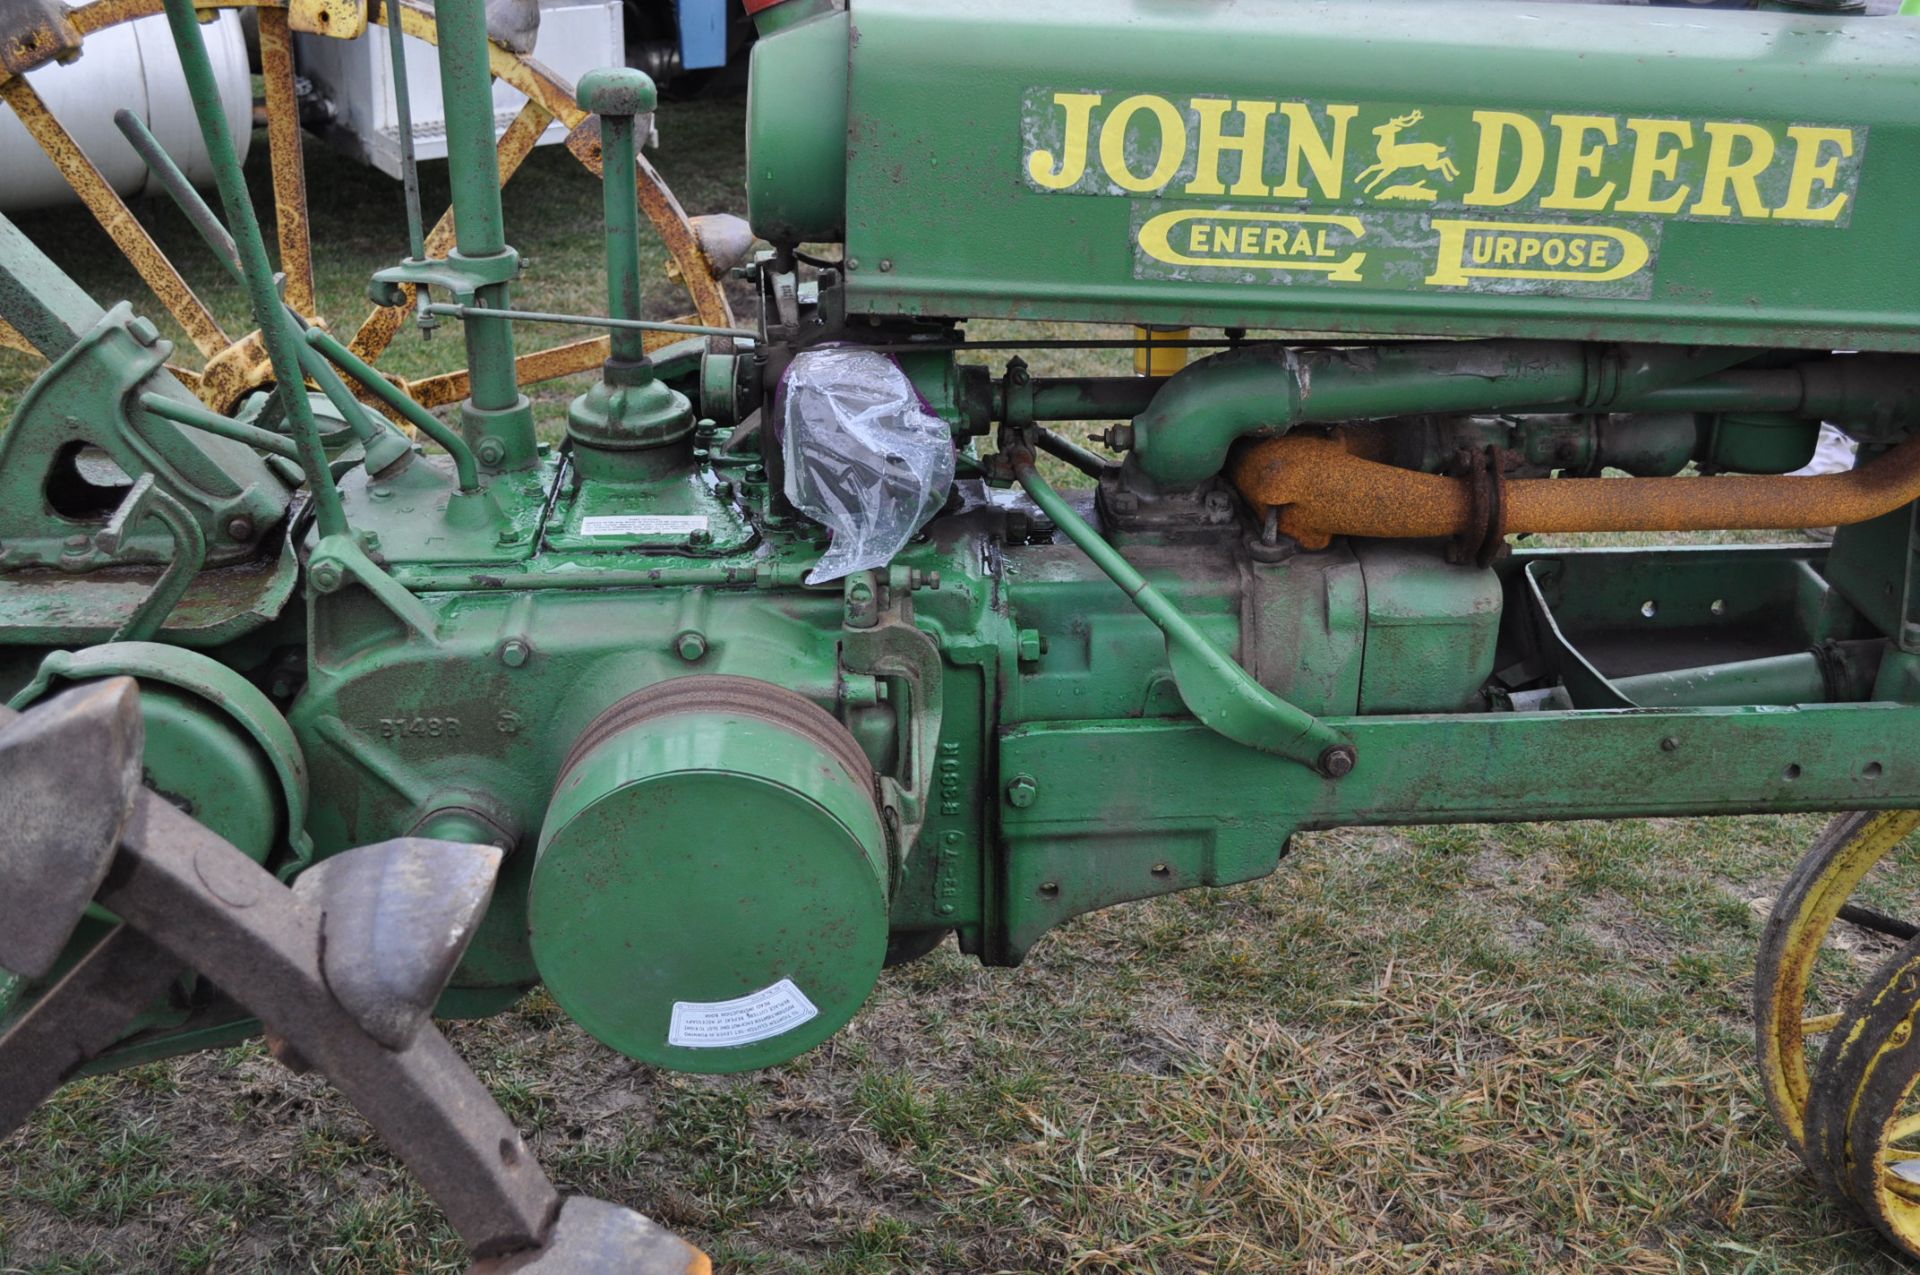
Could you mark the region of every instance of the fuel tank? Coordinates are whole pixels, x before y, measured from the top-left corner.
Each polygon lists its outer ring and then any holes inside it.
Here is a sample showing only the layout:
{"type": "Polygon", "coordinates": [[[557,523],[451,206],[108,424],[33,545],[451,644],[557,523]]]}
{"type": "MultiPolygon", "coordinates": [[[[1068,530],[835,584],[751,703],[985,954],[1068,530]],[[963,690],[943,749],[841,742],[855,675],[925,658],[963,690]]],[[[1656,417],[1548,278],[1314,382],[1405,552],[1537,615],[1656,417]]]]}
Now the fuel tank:
{"type": "Polygon", "coordinates": [[[868,315],[931,315],[1278,328],[1335,333],[1539,337],[1920,350],[1920,255],[1911,251],[1920,201],[1920,22],[1903,18],[1566,4],[1111,0],[853,0],[850,11],[799,24],[763,42],[754,56],[751,194],[757,229],[777,240],[845,239],[848,311],[868,315]]]}

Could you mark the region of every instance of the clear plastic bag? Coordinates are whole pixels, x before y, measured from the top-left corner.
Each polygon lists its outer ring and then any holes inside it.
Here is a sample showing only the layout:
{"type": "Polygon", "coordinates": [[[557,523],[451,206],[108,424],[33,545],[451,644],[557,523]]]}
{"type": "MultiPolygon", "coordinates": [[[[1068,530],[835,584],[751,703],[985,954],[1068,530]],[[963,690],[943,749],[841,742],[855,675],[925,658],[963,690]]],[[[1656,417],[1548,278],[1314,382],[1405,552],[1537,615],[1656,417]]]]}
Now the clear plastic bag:
{"type": "Polygon", "coordinates": [[[871,351],[829,349],[796,356],[783,379],[781,420],[786,496],[800,511],[831,530],[831,546],[806,581],[811,584],[831,581],[862,570],[886,565],[945,503],[955,475],[955,451],[948,425],[928,410],[912,383],[890,356],[871,351]]]}

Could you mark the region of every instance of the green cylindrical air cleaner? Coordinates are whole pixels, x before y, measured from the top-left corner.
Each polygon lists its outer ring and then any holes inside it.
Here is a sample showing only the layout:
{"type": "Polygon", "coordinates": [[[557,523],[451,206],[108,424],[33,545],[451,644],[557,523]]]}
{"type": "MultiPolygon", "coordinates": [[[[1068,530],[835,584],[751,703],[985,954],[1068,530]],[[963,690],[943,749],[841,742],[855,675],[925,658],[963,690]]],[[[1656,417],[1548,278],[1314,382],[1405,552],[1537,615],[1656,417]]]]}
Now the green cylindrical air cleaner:
{"type": "Polygon", "coordinates": [[[884,958],[888,934],[887,847],[870,764],[844,725],[793,691],[743,677],[678,678],[626,697],[588,725],[564,763],[540,838],[529,903],[532,948],[541,976],[557,1002],[602,1043],[660,1067],[704,1073],[730,1073],[781,1063],[826,1040],[855,1013],[874,985],[884,958]]]}

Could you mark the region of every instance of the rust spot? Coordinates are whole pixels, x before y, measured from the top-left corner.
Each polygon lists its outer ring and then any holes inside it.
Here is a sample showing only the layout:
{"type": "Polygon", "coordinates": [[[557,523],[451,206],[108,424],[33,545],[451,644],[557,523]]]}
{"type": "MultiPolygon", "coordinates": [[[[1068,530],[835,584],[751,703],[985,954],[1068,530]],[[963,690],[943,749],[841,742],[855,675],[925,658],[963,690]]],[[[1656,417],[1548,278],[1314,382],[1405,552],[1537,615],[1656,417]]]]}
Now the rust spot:
{"type": "MultiPolygon", "coordinates": [[[[1865,522],[1920,498],[1920,439],[1914,439],[1850,473],[1810,477],[1723,475],[1712,478],[1575,478],[1510,480],[1503,484],[1501,525],[1511,533],[1724,530],[1768,530],[1865,522]]],[[[1404,539],[1449,536],[1472,531],[1481,517],[1472,480],[1403,469],[1358,454],[1365,446],[1337,430],[1331,434],[1298,433],[1252,443],[1232,466],[1233,482],[1257,509],[1278,508],[1279,528],[1309,549],[1324,548],[1335,534],[1404,539]]]]}
{"type": "Polygon", "coordinates": [[[203,355],[210,357],[232,343],[211,314],[118,195],[24,77],[15,76],[0,84],[0,97],[9,103],[20,121],[169,313],[177,320],[203,355]]]}

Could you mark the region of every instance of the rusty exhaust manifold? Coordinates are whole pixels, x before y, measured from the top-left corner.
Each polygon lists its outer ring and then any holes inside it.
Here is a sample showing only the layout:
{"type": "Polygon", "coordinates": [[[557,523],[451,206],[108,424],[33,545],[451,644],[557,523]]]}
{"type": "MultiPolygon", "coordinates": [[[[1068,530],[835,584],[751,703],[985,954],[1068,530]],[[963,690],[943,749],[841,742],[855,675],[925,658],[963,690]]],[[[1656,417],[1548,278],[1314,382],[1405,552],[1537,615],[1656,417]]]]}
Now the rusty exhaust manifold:
{"type": "MultiPolygon", "coordinates": [[[[1917,436],[1849,473],[1805,477],[1725,475],[1701,478],[1538,478],[1501,481],[1495,533],[1729,530],[1776,530],[1866,522],[1920,498],[1920,440],[1917,436]]],[[[1453,477],[1400,468],[1356,455],[1344,434],[1294,434],[1249,444],[1230,467],[1234,483],[1257,509],[1278,508],[1278,528],[1310,549],[1325,547],[1335,534],[1396,539],[1470,535],[1486,526],[1488,501],[1476,487],[1476,475],[1453,477]]]]}
{"type": "MultiPolygon", "coordinates": [[[[1208,440],[1236,431],[1240,440],[1225,471],[1257,512],[1277,511],[1277,528],[1309,548],[1324,547],[1334,535],[1398,538],[1454,537],[1491,546],[1507,533],[1793,529],[1865,522],[1920,498],[1920,437],[1903,443],[1850,473],[1814,477],[1726,475],[1703,478],[1506,478],[1498,453],[1463,475],[1434,474],[1385,463],[1376,456],[1381,426],[1353,430],[1341,424],[1438,410],[1423,400],[1442,392],[1456,411],[1469,401],[1532,399],[1528,412],[1606,409],[1627,412],[1764,412],[1863,426],[1882,438],[1920,415],[1920,368],[1909,358],[1834,355],[1787,367],[1716,370],[1685,378],[1679,352],[1651,358],[1633,350],[1626,374],[1573,405],[1542,402],[1560,388],[1534,370],[1556,362],[1514,341],[1385,349],[1353,363],[1245,359],[1188,369],[1186,391],[1198,391],[1212,380],[1237,391],[1235,420],[1198,420],[1208,440]],[[1450,359],[1475,364],[1438,377],[1439,391],[1416,389],[1406,372],[1443,373],[1450,359]]],[[[1129,458],[1149,479],[1207,451],[1160,428],[1158,455],[1129,458]]],[[[1142,420],[1175,414],[1177,376],[1142,420]]]]}

